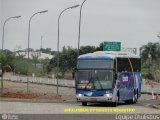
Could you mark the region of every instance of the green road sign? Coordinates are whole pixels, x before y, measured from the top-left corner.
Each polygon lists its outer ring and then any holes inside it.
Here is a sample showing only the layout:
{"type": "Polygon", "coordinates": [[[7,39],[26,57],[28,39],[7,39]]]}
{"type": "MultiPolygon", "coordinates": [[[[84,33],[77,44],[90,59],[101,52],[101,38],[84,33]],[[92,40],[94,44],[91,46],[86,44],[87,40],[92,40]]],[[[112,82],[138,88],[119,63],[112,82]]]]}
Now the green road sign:
{"type": "Polygon", "coordinates": [[[108,41],[104,42],[103,47],[103,51],[121,51],[121,42],[106,42],[108,41]]]}

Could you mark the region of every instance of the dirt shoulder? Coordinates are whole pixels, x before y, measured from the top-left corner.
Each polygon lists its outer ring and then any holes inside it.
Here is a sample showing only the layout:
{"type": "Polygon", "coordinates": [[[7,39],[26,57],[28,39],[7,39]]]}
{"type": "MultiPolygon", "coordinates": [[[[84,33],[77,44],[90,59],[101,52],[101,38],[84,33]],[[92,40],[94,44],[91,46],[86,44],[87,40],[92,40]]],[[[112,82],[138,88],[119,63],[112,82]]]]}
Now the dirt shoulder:
{"type": "Polygon", "coordinates": [[[75,90],[74,88],[60,87],[59,88],[59,93],[57,96],[57,87],[55,86],[50,85],[36,84],[30,83],[29,86],[29,91],[27,94],[27,84],[25,83],[14,82],[8,81],[4,81],[4,90],[3,94],[0,95],[0,100],[10,98],[17,99],[31,100],[35,101],[38,100],[42,100],[59,101],[74,101],[75,99],[75,90]]]}

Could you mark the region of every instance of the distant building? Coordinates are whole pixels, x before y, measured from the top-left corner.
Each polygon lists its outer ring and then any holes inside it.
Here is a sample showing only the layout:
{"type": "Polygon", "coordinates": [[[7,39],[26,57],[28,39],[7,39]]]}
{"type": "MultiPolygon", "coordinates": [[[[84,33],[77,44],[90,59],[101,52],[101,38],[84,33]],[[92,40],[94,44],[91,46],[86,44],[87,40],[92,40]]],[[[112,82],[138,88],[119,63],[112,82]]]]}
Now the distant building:
{"type": "MultiPolygon", "coordinates": [[[[32,59],[33,59],[33,56],[37,56],[39,60],[40,59],[51,59],[55,56],[49,54],[43,53],[40,51],[36,52],[34,51],[30,51],[29,54],[29,58],[32,59]]],[[[15,52],[15,56],[24,56],[24,58],[28,58],[28,52],[26,51],[17,51],[19,52],[15,52]]]]}

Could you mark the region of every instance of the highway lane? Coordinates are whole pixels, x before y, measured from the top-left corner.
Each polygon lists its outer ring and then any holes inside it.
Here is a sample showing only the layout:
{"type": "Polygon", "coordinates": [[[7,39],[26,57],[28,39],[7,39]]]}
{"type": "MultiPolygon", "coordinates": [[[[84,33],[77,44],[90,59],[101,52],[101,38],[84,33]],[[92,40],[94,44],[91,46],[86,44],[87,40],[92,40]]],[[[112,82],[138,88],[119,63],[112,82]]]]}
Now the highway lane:
{"type": "MultiPolygon", "coordinates": [[[[72,113],[77,114],[97,114],[101,113],[108,114],[114,113],[112,114],[119,113],[124,113],[122,112],[109,111],[107,112],[97,112],[93,111],[87,112],[78,112],[74,111],[70,112],[65,112],[65,109],[71,108],[75,110],[76,109],[89,109],[87,110],[94,109],[110,109],[114,110],[116,108],[111,106],[113,105],[109,104],[108,105],[104,104],[91,104],[85,107],[80,105],[82,104],[81,103],[73,102],[47,102],[49,103],[41,102],[32,102],[14,101],[5,101],[1,100],[0,103],[0,114],[4,113],[19,114],[74,114],[72,113]]],[[[127,108],[131,108],[135,109],[135,112],[132,113],[136,113],[155,114],[160,114],[160,110],[148,107],[145,106],[150,103],[149,102],[148,100],[145,105],[144,103],[146,102],[140,102],[136,104],[131,105],[127,105],[123,103],[119,103],[118,107],[115,107],[120,109],[127,108]]]]}

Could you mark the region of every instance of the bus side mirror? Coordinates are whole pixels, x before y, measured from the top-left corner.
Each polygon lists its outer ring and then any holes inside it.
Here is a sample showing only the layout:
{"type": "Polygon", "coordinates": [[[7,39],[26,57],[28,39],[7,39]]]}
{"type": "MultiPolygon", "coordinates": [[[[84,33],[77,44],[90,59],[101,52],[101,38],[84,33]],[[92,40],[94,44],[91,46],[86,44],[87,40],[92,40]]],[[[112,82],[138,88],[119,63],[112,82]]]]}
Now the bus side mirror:
{"type": "Polygon", "coordinates": [[[72,74],[72,78],[75,79],[76,77],[77,68],[74,68],[72,74]]]}
{"type": "Polygon", "coordinates": [[[75,73],[77,70],[77,68],[76,68],[73,69],[75,73]]]}
{"type": "Polygon", "coordinates": [[[114,81],[116,85],[117,75],[115,72],[114,77],[115,81],[114,81]]]}
{"type": "Polygon", "coordinates": [[[115,83],[117,79],[117,75],[115,75],[115,83]]]}

